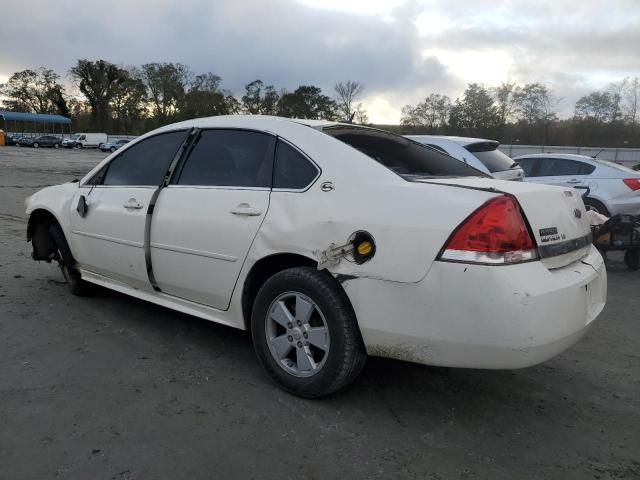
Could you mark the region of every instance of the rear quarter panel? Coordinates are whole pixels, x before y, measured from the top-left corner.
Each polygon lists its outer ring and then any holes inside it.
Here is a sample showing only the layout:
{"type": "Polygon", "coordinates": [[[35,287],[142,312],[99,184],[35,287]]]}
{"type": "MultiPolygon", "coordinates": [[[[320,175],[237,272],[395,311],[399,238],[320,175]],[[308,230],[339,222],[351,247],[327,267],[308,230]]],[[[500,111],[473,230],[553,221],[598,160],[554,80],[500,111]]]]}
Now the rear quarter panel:
{"type": "Polygon", "coordinates": [[[396,184],[354,183],[346,179],[333,178],[335,189],[329,192],[322,191],[319,186],[331,176],[326,173],[305,193],[273,191],[267,216],[254,242],[249,258],[255,260],[278,252],[291,252],[318,259],[317,252],[325,250],[332,244],[343,245],[355,231],[364,230],[372,234],[376,244],[376,253],[373,259],[361,265],[343,259],[329,270],[335,275],[344,275],[402,282],[418,282],[426,275],[432,263],[451,233],[469,214],[494,194],[485,192],[445,186],[410,183],[396,184]]]}

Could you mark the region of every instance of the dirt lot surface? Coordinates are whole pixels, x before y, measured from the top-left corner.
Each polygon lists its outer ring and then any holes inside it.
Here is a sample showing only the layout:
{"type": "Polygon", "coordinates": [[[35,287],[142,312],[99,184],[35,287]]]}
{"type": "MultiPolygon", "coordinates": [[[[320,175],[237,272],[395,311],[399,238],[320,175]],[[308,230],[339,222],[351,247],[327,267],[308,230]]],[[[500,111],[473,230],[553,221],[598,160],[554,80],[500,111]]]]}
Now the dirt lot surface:
{"type": "Polygon", "coordinates": [[[621,479],[640,478],[640,274],[627,271],[617,256],[609,261],[609,304],[586,338],[564,354],[540,366],[517,371],[482,371],[436,368],[371,358],[357,384],[323,401],[305,401],[283,393],[271,383],[254,358],[249,335],[101,289],[88,298],[72,297],[55,266],[30,260],[30,247],[25,241],[24,199],[39,188],[79,178],[104,156],[98,152],[39,150],[0,146],[0,479],[193,479],[202,478],[311,479],[404,478],[427,479],[487,478],[496,479],[621,479]]]}

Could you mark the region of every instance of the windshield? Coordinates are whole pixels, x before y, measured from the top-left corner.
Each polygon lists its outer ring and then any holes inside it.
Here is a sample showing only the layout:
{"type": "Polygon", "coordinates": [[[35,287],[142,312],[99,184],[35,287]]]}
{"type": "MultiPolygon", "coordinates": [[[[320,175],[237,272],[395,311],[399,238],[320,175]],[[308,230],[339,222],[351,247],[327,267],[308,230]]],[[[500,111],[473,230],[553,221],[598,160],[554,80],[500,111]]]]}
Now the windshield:
{"type": "Polygon", "coordinates": [[[464,146],[468,151],[474,154],[482,164],[484,164],[491,173],[505,171],[517,166],[517,163],[499,150],[497,148],[499,144],[496,142],[484,142],[482,143],[477,143],[464,146]]]}
{"type": "Polygon", "coordinates": [[[488,176],[482,172],[454,158],[422,144],[401,136],[378,130],[368,128],[345,126],[326,127],[323,132],[328,134],[358,150],[393,171],[407,180],[417,177],[435,177],[488,176]]]}
{"type": "Polygon", "coordinates": [[[77,140],[79,138],[79,134],[74,134],[72,135],[71,135],[70,139],[73,140],[77,140]]]}

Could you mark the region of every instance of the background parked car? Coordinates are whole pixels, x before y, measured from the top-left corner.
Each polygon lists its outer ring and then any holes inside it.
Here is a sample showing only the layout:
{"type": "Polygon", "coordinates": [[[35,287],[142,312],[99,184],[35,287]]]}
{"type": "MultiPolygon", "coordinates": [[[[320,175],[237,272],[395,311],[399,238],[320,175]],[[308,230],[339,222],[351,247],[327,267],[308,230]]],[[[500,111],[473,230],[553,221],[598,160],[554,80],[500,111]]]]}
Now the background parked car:
{"type": "Polygon", "coordinates": [[[36,148],[43,147],[49,147],[58,148],[61,146],[62,142],[60,138],[50,135],[46,135],[33,138],[35,137],[23,137],[18,140],[18,145],[32,147],[36,148]]]}
{"type": "Polygon", "coordinates": [[[105,143],[103,143],[99,144],[98,147],[101,151],[106,152],[111,151],[109,152],[114,152],[120,148],[124,145],[130,142],[130,140],[126,139],[120,139],[105,143]]]}
{"type": "Polygon", "coordinates": [[[5,137],[5,145],[10,146],[14,146],[18,144],[19,139],[23,137],[24,136],[20,135],[14,134],[15,135],[10,135],[5,137]]]}
{"type": "Polygon", "coordinates": [[[588,187],[590,191],[584,202],[588,208],[608,216],[619,214],[640,215],[640,172],[615,163],[582,155],[542,153],[520,156],[514,158],[525,171],[526,181],[552,185],[576,187],[588,187]]]}
{"type": "Polygon", "coordinates": [[[524,172],[514,160],[498,150],[499,142],[491,140],[465,137],[425,135],[410,135],[406,137],[424,144],[436,149],[470,165],[475,168],[498,179],[520,181],[524,180],[524,172]]]}
{"type": "Polygon", "coordinates": [[[63,146],[67,148],[96,148],[102,143],[107,143],[107,135],[104,133],[78,133],[73,135],[62,143],[63,146]]]}

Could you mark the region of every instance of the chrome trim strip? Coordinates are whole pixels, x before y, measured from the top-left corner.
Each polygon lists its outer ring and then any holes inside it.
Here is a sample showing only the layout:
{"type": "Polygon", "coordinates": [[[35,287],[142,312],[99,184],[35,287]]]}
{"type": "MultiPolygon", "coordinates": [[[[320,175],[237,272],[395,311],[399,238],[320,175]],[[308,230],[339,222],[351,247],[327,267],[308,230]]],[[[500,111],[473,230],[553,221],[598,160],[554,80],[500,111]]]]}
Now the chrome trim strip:
{"type": "Polygon", "coordinates": [[[72,233],[78,235],[96,239],[98,239],[132,247],[139,248],[144,248],[144,243],[130,241],[116,238],[104,235],[102,235],[86,232],[75,230],[73,230],[72,233]]]}
{"type": "Polygon", "coordinates": [[[151,248],[155,248],[163,250],[170,251],[204,257],[211,258],[231,262],[236,262],[238,259],[238,257],[232,256],[211,252],[180,247],[152,242],[150,244],[151,248]]]}

